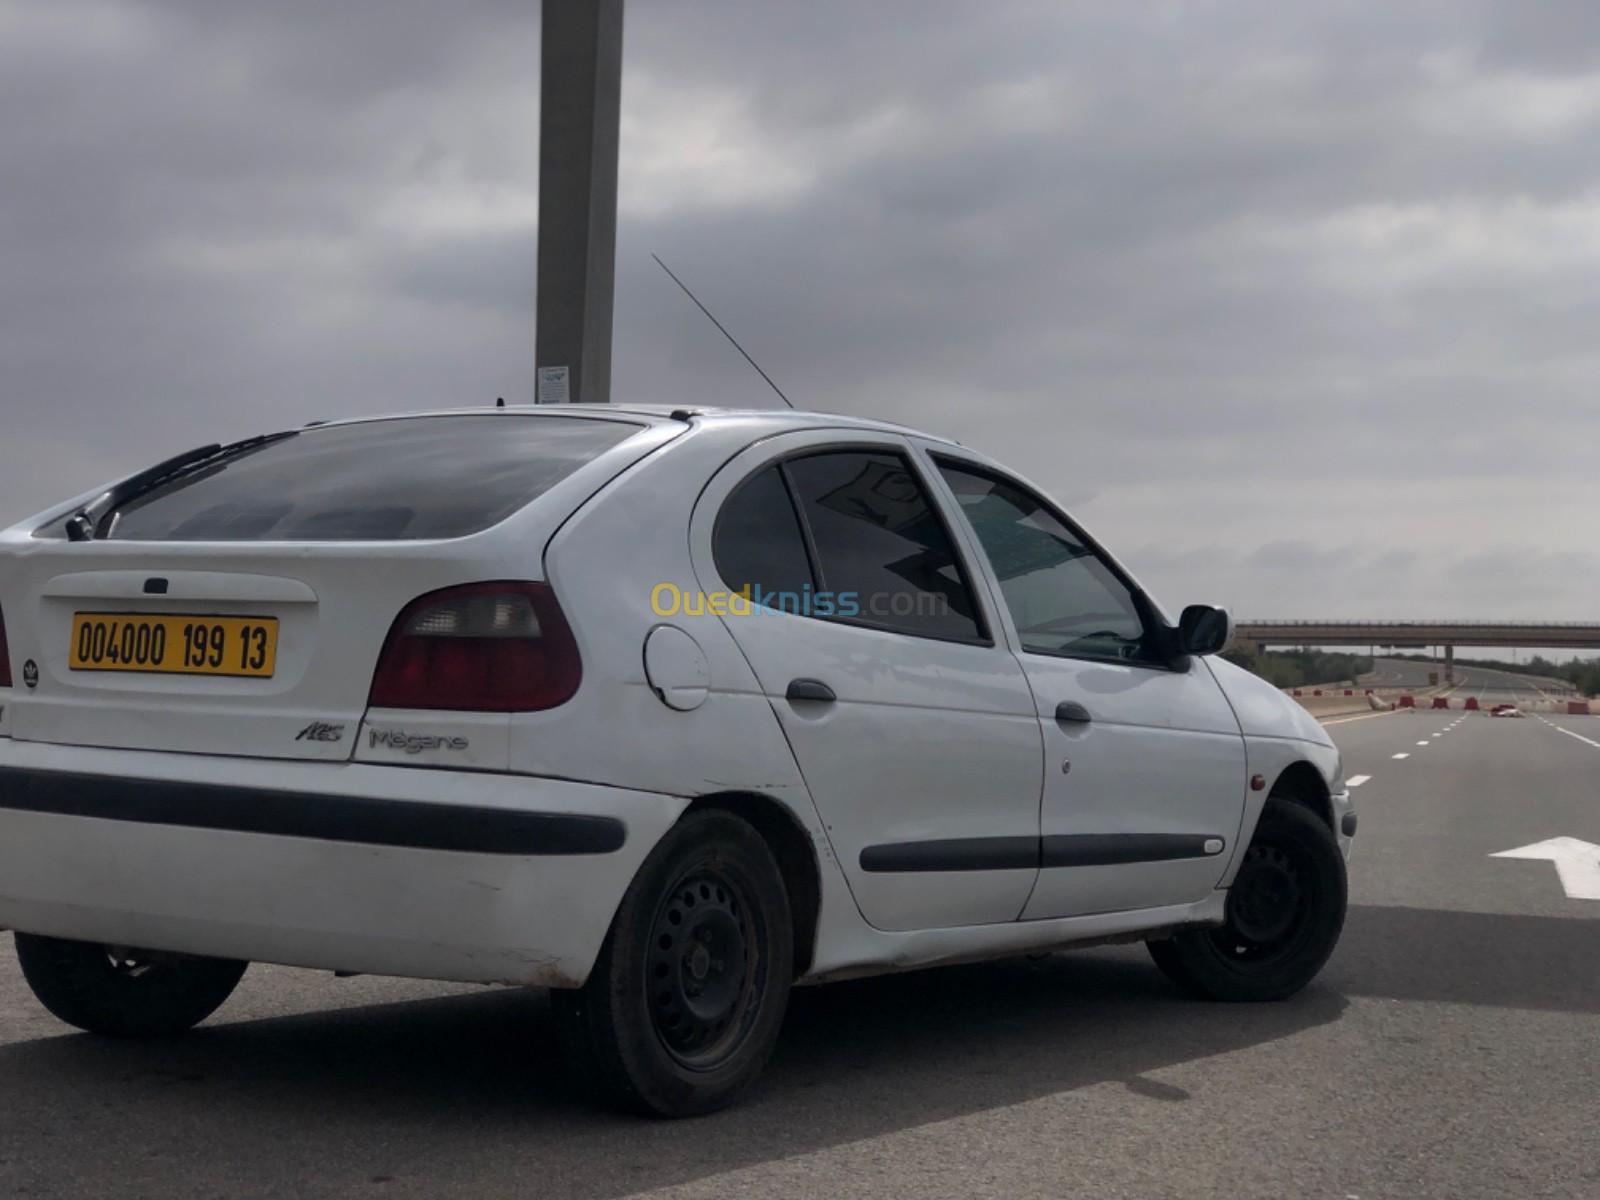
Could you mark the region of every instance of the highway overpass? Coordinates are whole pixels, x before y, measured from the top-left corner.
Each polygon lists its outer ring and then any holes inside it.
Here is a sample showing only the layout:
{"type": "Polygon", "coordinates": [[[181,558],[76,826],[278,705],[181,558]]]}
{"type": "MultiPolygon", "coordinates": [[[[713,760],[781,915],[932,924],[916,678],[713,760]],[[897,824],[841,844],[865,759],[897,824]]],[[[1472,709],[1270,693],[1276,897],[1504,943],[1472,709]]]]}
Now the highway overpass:
{"type": "Polygon", "coordinates": [[[1461,646],[1516,647],[1600,651],[1600,623],[1423,621],[1394,620],[1378,621],[1314,620],[1243,621],[1236,625],[1235,646],[1257,652],[1272,647],[1350,646],[1392,648],[1443,647],[1447,678],[1453,675],[1454,647],[1461,646]]]}

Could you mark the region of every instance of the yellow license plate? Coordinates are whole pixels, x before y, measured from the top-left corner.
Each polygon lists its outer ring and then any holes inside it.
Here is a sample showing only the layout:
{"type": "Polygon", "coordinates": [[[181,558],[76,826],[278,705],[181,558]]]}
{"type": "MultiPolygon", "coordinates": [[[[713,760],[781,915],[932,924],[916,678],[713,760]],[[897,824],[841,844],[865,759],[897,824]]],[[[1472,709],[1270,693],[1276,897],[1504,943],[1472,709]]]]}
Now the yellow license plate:
{"type": "Polygon", "coordinates": [[[277,618],[113,613],[79,613],[74,616],[69,664],[72,670],[132,672],[268,678],[274,674],[278,628],[277,618]]]}

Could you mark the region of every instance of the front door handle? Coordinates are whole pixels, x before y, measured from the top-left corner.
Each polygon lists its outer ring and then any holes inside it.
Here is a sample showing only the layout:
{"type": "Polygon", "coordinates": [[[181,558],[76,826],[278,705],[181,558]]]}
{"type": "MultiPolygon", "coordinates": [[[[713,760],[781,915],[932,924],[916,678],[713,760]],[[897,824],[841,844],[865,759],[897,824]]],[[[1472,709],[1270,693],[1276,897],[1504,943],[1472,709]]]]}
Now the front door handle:
{"type": "Polygon", "coordinates": [[[786,699],[791,702],[802,701],[825,703],[834,703],[837,698],[833,689],[821,681],[807,678],[798,678],[789,683],[786,693],[786,699]]]}
{"type": "Polygon", "coordinates": [[[1061,701],[1055,711],[1055,717],[1058,723],[1067,724],[1082,724],[1089,723],[1092,719],[1089,710],[1078,702],[1070,701],[1061,701]]]}

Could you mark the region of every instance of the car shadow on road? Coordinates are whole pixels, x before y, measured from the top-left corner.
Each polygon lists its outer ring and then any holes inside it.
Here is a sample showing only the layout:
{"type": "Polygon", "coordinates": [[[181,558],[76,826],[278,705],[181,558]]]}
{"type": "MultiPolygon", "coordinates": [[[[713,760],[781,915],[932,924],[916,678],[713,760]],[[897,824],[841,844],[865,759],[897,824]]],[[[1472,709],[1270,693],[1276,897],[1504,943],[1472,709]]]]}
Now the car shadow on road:
{"type": "Polygon", "coordinates": [[[779,1051],[757,1089],[742,1106],[688,1124],[627,1119],[582,1103],[557,1067],[545,995],[505,990],[233,1023],[220,1018],[185,1038],[129,1044],[70,1034],[0,1047],[0,1109],[18,1135],[0,1173],[27,1186],[70,1178],[73,1194],[229,1194],[273,1188],[296,1196],[329,1195],[382,1182],[385,1195],[491,1194],[520,1178],[542,1194],[595,1198],[659,1187],[1111,1080],[1157,1102],[1183,1103],[1189,1094],[1146,1075],[1174,1064],[1271,1042],[1337,1020],[1346,1001],[1320,984],[1287,1003],[1258,1006],[1207,1005],[1183,999],[1158,975],[1139,948],[1120,948],[925,972],[796,990],[779,1051]]]}

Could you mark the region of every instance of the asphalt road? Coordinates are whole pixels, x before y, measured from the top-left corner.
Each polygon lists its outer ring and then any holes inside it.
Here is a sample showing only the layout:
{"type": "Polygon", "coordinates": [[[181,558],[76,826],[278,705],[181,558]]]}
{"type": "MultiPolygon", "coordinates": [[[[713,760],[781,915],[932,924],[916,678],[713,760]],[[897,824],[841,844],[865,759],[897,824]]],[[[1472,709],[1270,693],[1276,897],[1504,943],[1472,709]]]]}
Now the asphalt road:
{"type": "MultiPolygon", "coordinates": [[[[1455,678],[1460,686],[1454,698],[1457,705],[1468,696],[1478,696],[1481,703],[1519,702],[1544,698],[1567,698],[1574,690],[1562,681],[1487,668],[1459,666],[1455,670],[1455,678]]],[[[1387,687],[1427,687],[1430,672],[1437,672],[1440,679],[1444,679],[1443,664],[1399,659],[1378,658],[1374,660],[1374,672],[1362,678],[1365,685],[1387,687]]]]}
{"type": "Polygon", "coordinates": [[[1567,899],[1551,864],[1488,855],[1560,835],[1600,843],[1600,718],[1495,719],[1475,713],[1422,711],[1343,718],[1331,724],[1357,788],[1361,827],[1351,873],[1353,905],[1342,944],[1319,981],[1294,1001],[1264,1006],[1214,1006],[1180,999],[1134,946],[933,972],[798,991],[778,1055],[759,1090],[740,1108],[692,1123],[626,1120],[573,1102],[555,1067],[543,996],[254,968],[232,1002],[194,1035],[163,1043],[112,1043],[67,1032],[33,1004],[8,949],[0,953],[0,1196],[298,1197],[947,1196],[1461,1198],[1600,1197],[1600,901],[1567,899]]]}

